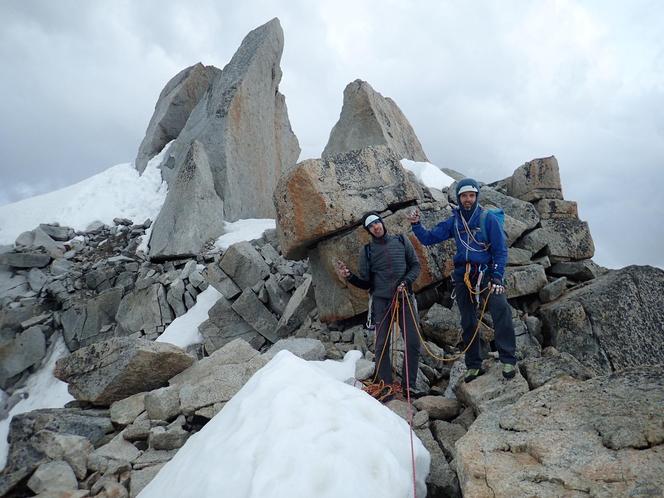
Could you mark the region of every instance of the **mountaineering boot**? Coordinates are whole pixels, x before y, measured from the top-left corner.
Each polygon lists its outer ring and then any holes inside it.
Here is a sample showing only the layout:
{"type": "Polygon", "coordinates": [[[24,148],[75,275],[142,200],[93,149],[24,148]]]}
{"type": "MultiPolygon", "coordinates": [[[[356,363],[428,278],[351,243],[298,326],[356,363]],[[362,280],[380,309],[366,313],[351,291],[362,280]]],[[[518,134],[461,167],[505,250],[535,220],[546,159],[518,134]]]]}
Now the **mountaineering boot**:
{"type": "Polygon", "coordinates": [[[474,380],[478,377],[484,374],[484,370],[480,368],[478,369],[469,369],[464,377],[464,382],[468,383],[474,380]]]}
{"type": "Polygon", "coordinates": [[[516,369],[515,365],[504,363],[502,369],[502,374],[505,379],[511,379],[515,377],[516,373],[516,369]]]}

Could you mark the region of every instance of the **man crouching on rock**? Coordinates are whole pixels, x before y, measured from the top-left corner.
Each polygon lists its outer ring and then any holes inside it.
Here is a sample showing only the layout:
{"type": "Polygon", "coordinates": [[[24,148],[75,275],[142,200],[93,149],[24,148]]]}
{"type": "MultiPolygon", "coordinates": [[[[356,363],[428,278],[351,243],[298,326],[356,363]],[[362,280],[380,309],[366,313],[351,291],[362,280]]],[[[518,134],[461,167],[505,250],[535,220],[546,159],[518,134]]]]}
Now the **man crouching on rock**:
{"type": "Polygon", "coordinates": [[[405,329],[404,333],[406,354],[403,367],[402,384],[410,386],[410,391],[414,389],[418,370],[419,354],[419,338],[409,305],[401,300],[395,300],[395,296],[404,298],[407,292],[414,309],[415,301],[412,292],[412,286],[420,271],[420,264],[411,243],[405,235],[388,235],[383,219],[376,213],[369,213],[363,217],[363,225],[372,237],[371,242],[362,248],[359,255],[358,275],[353,274],[343,262],[339,261],[336,269],[339,276],[358,288],[369,289],[372,294],[372,302],[376,333],[375,353],[376,368],[374,382],[382,381],[390,386],[393,381],[389,337],[393,306],[398,306],[399,327],[403,329],[403,316],[405,316],[405,329]]]}

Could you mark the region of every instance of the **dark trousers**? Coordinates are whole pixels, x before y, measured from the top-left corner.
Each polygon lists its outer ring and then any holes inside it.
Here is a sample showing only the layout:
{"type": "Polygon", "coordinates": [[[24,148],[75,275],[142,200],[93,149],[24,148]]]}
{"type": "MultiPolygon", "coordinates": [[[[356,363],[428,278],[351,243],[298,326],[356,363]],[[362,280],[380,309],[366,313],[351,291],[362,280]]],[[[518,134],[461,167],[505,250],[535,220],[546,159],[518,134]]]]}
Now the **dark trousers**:
{"type": "MultiPolygon", "coordinates": [[[[390,308],[392,300],[373,296],[373,309],[376,327],[375,355],[376,369],[376,381],[382,380],[390,385],[393,381],[390,349],[389,332],[392,315],[390,308]]],[[[420,343],[414,321],[408,303],[398,302],[398,313],[399,327],[402,331],[402,335],[405,339],[405,346],[406,354],[404,358],[402,377],[402,384],[405,389],[407,380],[411,389],[415,388],[418,370],[420,343]],[[404,330],[404,315],[405,317],[405,334],[404,330]]],[[[417,320],[417,310],[414,296],[410,294],[410,302],[417,320]]]]}
{"type": "MultiPolygon", "coordinates": [[[[490,312],[494,325],[495,343],[499,353],[499,358],[502,363],[516,364],[515,352],[516,348],[516,342],[510,306],[504,294],[493,294],[488,295],[488,290],[482,293],[479,310],[481,310],[487,295],[489,300],[486,309],[490,312]]],[[[468,345],[476,329],[478,320],[476,302],[472,299],[465,283],[455,283],[456,301],[461,314],[461,322],[464,344],[468,345]]],[[[482,362],[480,351],[479,330],[472,343],[465,354],[465,364],[468,369],[480,369],[482,362]]],[[[483,283],[484,288],[487,283],[483,283]]]]}

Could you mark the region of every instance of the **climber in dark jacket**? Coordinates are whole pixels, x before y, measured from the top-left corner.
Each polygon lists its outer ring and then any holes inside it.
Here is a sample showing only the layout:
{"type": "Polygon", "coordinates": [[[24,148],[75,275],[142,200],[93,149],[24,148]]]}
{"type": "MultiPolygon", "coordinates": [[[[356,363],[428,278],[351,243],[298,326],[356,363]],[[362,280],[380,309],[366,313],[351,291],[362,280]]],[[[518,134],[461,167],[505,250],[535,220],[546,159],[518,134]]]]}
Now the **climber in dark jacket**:
{"type": "MultiPolygon", "coordinates": [[[[495,341],[503,368],[503,376],[508,379],[515,377],[515,337],[510,306],[504,294],[505,290],[503,278],[508,252],[503,229],[495,215],[489,211],[482,215],[483,209],[478,202],[479,192],[479,184],[469,177],[458,182],[456,191],[458,204],[451,217],[443,221],[430,231],[421,226],[419,212],[415,210],[407,216],[411,224],[412,230],[422,244],[431,245],[451,238],[455,239],[457,251],[454,257],[454,269],[453,278],[457,303],[460,309],[464,343],[468,344],[474,336],[477,326],[476,305],[480,303],[474,299],[470,289],[476,292],[484,290],[481,295],[484,299],[488,299],[487,307],[491,314],[495,330],[495,341]],[[471,284],[471,289],[467,287],[466,277],[471,284]],[[481,223],[481,217],[485,215],[485,222],[481,223]]],[[[465,355],[467,370],[465,379],[468,383],[483,374],[479,338],[475,337],[465,355]]]]}
{"type": "MultiPolygon", "coordinates": [[[[363,226],[371,235],[372,241],[360,250],[358,275],[353,274],[343,262],[338,262],[337,271],[340,277],[357,287],[370,290],[372,294],[372,303],[376,333],[375,355],[376,367],[376,381],[382,380],[387,384],[392,384],[392,368],[390,356],[389,329],[391,317],[387,316],[395,293],[405,290],[411,295],[411,303],[416,314],[415,300],[412,294],[412,286],[420,271],[420,264],[411,243],[405,235],[389,235],[381,217],[375,213],[370,213],[363,218],[363,226]]],[[[405,307],[406,326],[404,336],[406,341],[407,359],[403,364],[402,383],[405,387],[407,378],[412,392],[416,383],[419,358],[419,339],[411,311],[406,302],[405,307]]],[[[399,327],[402,328],[403,308],[399,307],[399,327]]]]}

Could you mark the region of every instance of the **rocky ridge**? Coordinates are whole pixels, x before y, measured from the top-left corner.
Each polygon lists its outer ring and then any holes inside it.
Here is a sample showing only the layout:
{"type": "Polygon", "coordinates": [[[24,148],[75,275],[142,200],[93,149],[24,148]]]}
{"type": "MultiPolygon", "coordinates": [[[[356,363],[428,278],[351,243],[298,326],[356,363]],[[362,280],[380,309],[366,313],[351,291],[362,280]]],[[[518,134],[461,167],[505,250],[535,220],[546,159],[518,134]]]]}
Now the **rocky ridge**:
{"type": "MultiPolygon", "coordinates": [[[[359,147],[338,145],[333,153],[286,168],[268,202],[274,201],[278,224],[257,240],[237,243],[222,252],[207,244],[211,231],[189,239],[183,232],[168,232],[175,245],[196,239],[198,246],[146,255],[138,248],[152,222],[116,219],[113,227],[96,224],[81,232],[46,224],[20,235],[13,246],[0,248],[0,417],[22,398],[27,377],[38,368],[57,337],[62,336],[71,354],[57,362],[56,375],[67,383],[75,401],[62,408],[36,410],[12,418],[8,463],[0,475],[0,496],[136,496],[191,435],[199,431],[277,351],[287,349],[308,360],[339,359],[350,349],[363,352],[354,377],[367,380],[373,372],[373,333],[363,327],[367,294],[348,288],[334,276],[333,263],[338,257],[353,265],[368,235],[357,224],[366,210],[381,212],[391,233],[409,232],[404,212],[417,205],[428,227],[450,215],[454,202],[454,184],[442,192],[423,186],[399,164],[405,153],[370,131],[386,127],[381,114],[352,123],[367,102],[361,98],[345,98],[340,123],[369,137],[359,147]],[[154,341],[176,317],[184,315],[211,286],[221,295],[199,328],[204,342],[183,349],[154,341]]],[[[610,272],[593,263],[594,246],[587,223],[578,219],[576,202],[564,200],[557,161],[552,156],[526,162],[507,178],[481,187],[480,203],[503,209],[510,256],[506,279],[517,337],[519,370],[515,379],[504,381],[490,344],[493,335],[489,316],[482,330],[487,373],[468,385],[463,383],[464,362],[453,361],[460,351],[459,315],[451,299],[447,262],[453,251],[451,243],[424,248],[410,235],[424,269],[415,286],[426,347],[439,358],[422,353],[416,387],[414,430],[432,455],[427,496],[656,496],[663,492],[664,442],[661,317],[651,311],[664,308],[664,272],[658,268],[633,266],[610,272]]],[[[164,170],[172,192],[203,192],[203,198],[226,202],[215,182],[211,153],[202,133],[186,143],[181,162],[177,146],[164,170]]],[[[168,136],[216,126],[203,111],[213,91],[190,93],[186,75],[217,72],[196,66],[177,75],[162,93],[165,102],[154,121],[173,123],[168,136]],[[181,114],[168,108],[186,97],[190,100],[181,114]]],[[[258,51],[281,54],[280,30],[273,21],[252,35],[235,60],[246,70],[258,51]]],[[[200,205],[182,206],[165,204],[164,217],[196,225],[200,205]]],[[[277,72],[235,81],[256,81],[275,92],[281,72],[277,72]]],[[[412,128],[390,128],[394,144],[413,143],[412,128]]],[[[364,89],[374,109],[397,109],[396,104],[364,89]]],[[[232,110],[243,85],[218,95],[232,110]]],[[[408,420],[408,404],[396,399],[385,405],[408,420]]],[[[146,137],[138,156],[154,154],[160,142],[146,137]]],[[[396,344],[396,371],[401,371],[402,345],[396,344]]],[[[275,116],[288,119],[277,95],[275,116]]],[[[248,115],[238,115],[233,123],[245,123],[248,115]]],[[[240,148],[235,152],[240,160],[249,152],[240,148]]],[[[238,136],[254,136],[243,128],[238,136]]]]}

